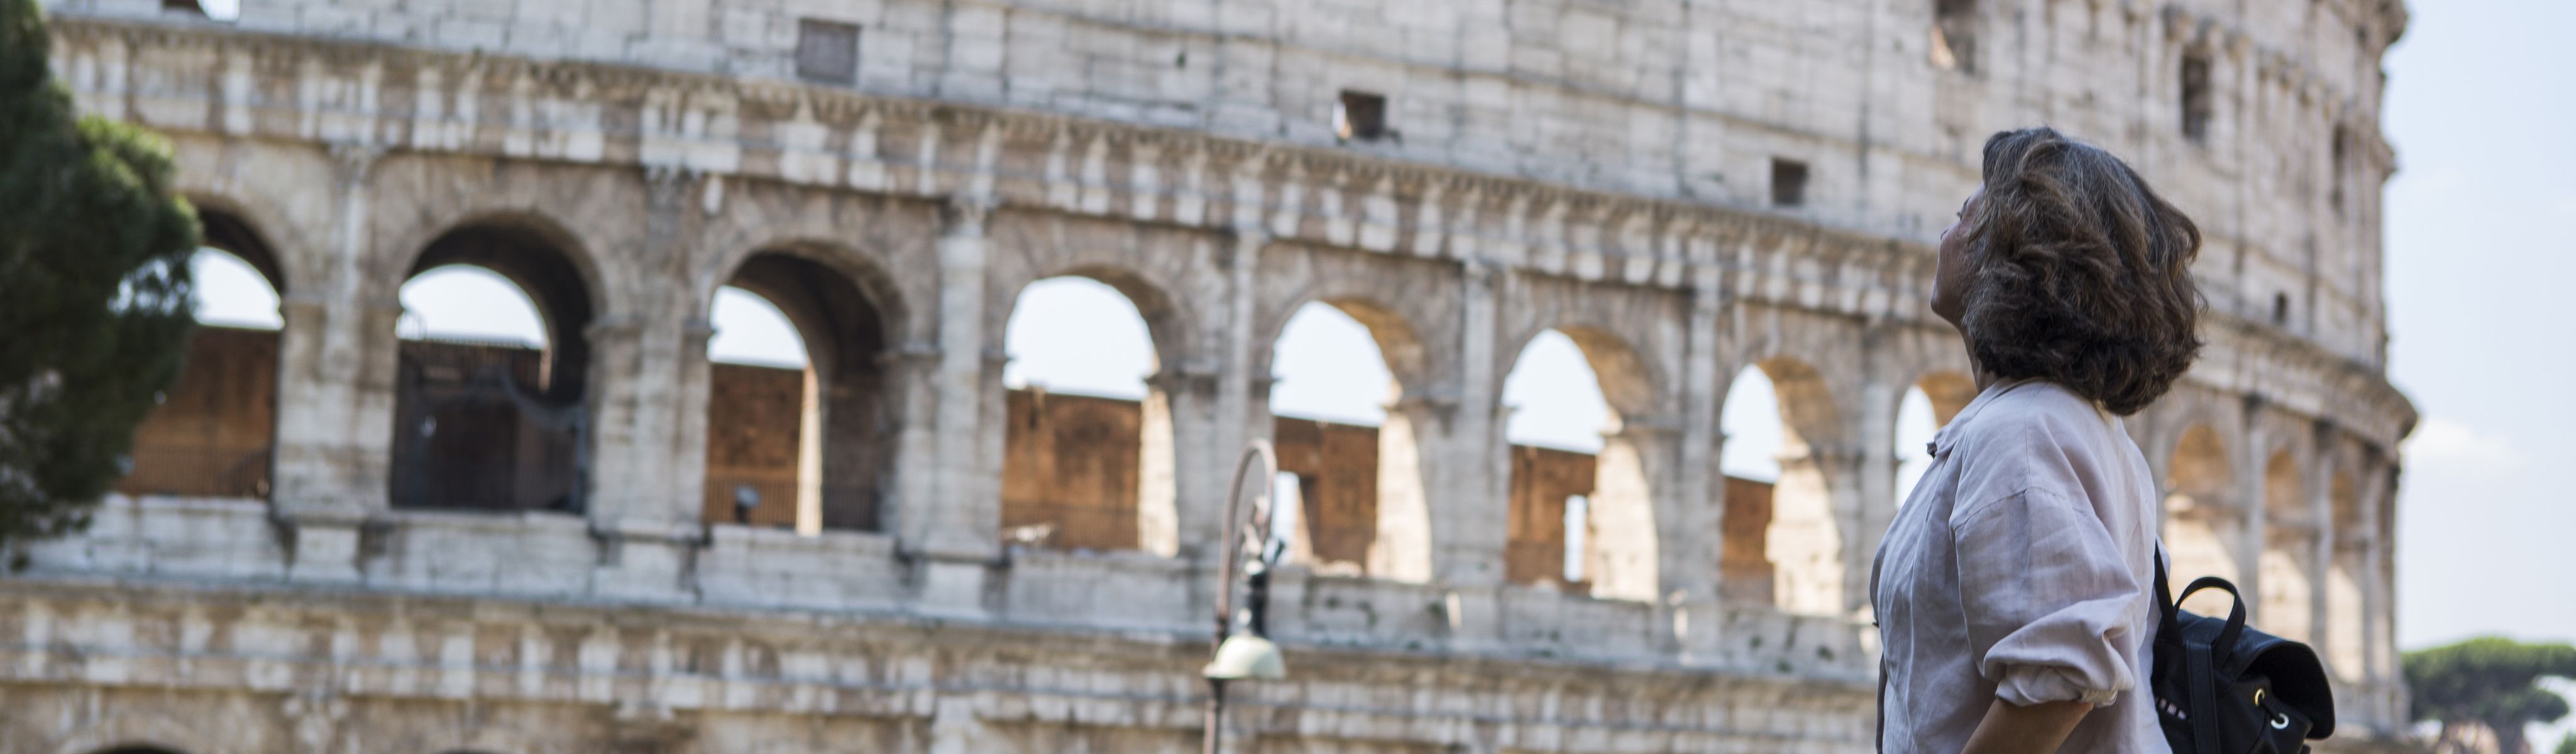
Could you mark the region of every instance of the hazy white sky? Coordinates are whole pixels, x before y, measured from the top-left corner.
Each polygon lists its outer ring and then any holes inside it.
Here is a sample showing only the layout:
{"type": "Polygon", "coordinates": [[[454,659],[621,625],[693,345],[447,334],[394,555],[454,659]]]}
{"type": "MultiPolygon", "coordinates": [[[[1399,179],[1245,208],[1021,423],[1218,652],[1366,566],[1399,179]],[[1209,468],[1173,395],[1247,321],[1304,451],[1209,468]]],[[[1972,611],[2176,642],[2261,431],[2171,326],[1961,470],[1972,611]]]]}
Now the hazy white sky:
{"type": "MultiPolygon", "coordinates": [[[[2562,38],[2576,27],[2576,3],[2548,0],[2418,0],[2409,33],[2390,54],[2386,125],[2403,169],[2387,188],[2386,242],[2392,378],[2414,399],[2425,418],[2406,447],[2399,530],[2400,645],[2409,649],[2492,632],[2533,639],[2576,640],[2576,562],[2566,555],[2576,528],[2576,494],[2551,460],[2576,457],[2576,336],[2566,303],[2576,267],[2576,49],[2562,38]]],[[[1132,306],[1105,284],[1057,278],[1024,291],[1006,338],[1006,383],[1097,395],[1138,398],[1155,363],[1150,341],[1132,306]]],[[[1382,421],[1391,381],[1364,326],[1326,305],[1312,305],[1298,313],[1277,343],[1275,413],[1367,425],[1382,421]]],[[[1607,414],[1591,372],[1570,340],[1551,332],[1529,343],[1503,389],[1511,441],[1581,450],[1598,449],[1607,414]]],[[[472,268],[443,268],[404,288],[401,333],[543,342],[536,309],[498,277],[472,268]]],[[[773,306],[747,293],[727,288],[716,301],[710,352],[725,362],[802,365],[802,342],[773,306]]],[[[1749,369],[1732,388],[1721,420],[1729,438],[1720,464],[1729,475],[1776,478],[1780,431],[1768,381],[1749,369]]],[[[201,316],[211,322],[277,327],[277,301],[249,268],[218,254],[200,260],[201,316]]],[[[1902,406],[1896,447],[1909,483],[1932,428],[1928,403],[1916,392],[1902,406]]]]}
{"type": "Polygon", "coordinates": [[[2385,216],[2392,377],[2425,416],[2407,446],[2400,498],[2398,566],[2400,647],[2418,648],[2479,634],[2505,634],[2528,640],[2576,641],[2576,490],[2560,463],[2576,456],[2576,319],[2568,305],[2576,279],[2576,85],[2576,4],[2562,0],[2414,0],[2410,28],[2389,56],[2385,126],[2402,169],[2387,188],[2385,216]]]}

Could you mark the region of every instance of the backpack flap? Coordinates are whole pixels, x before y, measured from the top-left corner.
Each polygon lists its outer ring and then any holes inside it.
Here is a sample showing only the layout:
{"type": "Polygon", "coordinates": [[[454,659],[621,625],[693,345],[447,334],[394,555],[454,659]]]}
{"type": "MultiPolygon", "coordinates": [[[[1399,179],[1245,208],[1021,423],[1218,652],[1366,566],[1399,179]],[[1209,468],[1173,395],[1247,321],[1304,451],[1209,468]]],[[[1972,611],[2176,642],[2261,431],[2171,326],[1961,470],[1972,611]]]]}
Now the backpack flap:
{"type": "Polygon", "coordinates": [[[2325,739],[2335,727],[2335,711],[2331,687],[2319,658],[2308,645],[2246,628],[2229,660],[2233,676],[2242,677],[2260,676],[2269,680],[2272,693],[2285,705],[2306,718],[2311,726],[2307,739],[2325,739]]]}

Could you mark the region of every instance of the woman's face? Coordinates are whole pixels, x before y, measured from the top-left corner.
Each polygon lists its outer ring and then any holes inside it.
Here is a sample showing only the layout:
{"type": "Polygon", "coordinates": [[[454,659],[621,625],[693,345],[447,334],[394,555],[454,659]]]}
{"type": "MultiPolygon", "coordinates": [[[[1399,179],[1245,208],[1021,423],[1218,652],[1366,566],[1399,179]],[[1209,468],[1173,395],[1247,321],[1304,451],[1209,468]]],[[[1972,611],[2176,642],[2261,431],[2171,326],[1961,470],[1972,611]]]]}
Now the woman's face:
{"type": "Polygon", "coordinates": [[[1978,209],[1983,190],[1981,186],[1965,199],[1953,221],[1942,233],[1938,250],[1934,291],[1930,303],[1932,311],[1942,319],[1959,328],[1963,309],[1963,299],[1969,287],[1970,278],[1968,236],[1964,227],[1978,209]]]}

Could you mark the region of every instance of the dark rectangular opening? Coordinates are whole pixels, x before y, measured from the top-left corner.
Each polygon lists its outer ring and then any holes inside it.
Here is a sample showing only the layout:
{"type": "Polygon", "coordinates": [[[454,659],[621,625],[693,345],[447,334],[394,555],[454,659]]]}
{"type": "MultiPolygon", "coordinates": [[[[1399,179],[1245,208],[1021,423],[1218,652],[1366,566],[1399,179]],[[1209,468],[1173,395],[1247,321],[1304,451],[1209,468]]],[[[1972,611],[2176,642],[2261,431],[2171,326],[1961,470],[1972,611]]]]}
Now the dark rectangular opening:
{"type": "Polygon", "coordinates": [[[1932,59],[1937,66],[1970,74],[1976,73],[1976,0],[1935,0],[1935,21],[1932,31],[1933,40],[1932,59]]]}
{"type": "Polygon", "coordinates": [[[2182,99],[2181,103],[2182,129],[2186,137],[2194,141],[2205,141],[2213,109],[2210,81],[2212,67],[2205,53],[2194,53],[2185,56],[2181,70],[2182,99]]]}
{"type": "Polygon", "coordinates": [[[1775,157],[1772,161],[1771,175],[1772,203],[1777,206],[1790,207],[1803,206],[1810,168],[1803,162],[1775,157]]]}
{"type": "Polygon", "coordinates": [[[859,27],[854,24],[809,19],[799,19],[796,58],[797,77],[812,81],[846,84],[854,82],[857,63],[859,27]]]}
{"type": "Polygon", "coordinates": [[[1344,89],[1340,95],[1336,115],[1336,135],[1343,140],[1374,141],[1389,135],[1386,118],[1386,98],[1381,95],[1344,89]]]}

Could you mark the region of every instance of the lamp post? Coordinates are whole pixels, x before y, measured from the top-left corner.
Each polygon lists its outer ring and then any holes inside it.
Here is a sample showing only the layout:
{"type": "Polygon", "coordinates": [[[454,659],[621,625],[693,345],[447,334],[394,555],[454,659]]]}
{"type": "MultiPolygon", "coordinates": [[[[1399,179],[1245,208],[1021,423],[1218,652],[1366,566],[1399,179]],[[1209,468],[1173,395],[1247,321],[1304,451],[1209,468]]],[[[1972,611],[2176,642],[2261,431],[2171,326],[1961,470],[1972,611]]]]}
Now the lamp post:
{"type": "Polygon", "coordinates": [[[1227,681],[1239,679],[1277,679],[1285,677],[1283,660],[1277,646],[1265,638],[1269,576],[1280,554],[1279,543],[1271,535],[1271,481],[1277,476],[1277,459],[1270,441],[1255,438],[1238,461],[1226,503],[1225,539],[1220,556],[1219,585],[1216,595],[1215,649],[1212,661],[1202,670],[1210,691],[1203,733],[1203,754],[1219,754],[1227,681]],[[1243,566],[1248,614],[1245,635],[1233,635],[1233,596],[1238,564],[1243,566]],[[1261,472],[1249,522],[1242,519],[1243,482],[1257,461],[1261,472]],[[1248,543],[1253,548],[1248,557],[1242,548],[1248,543]]]}

